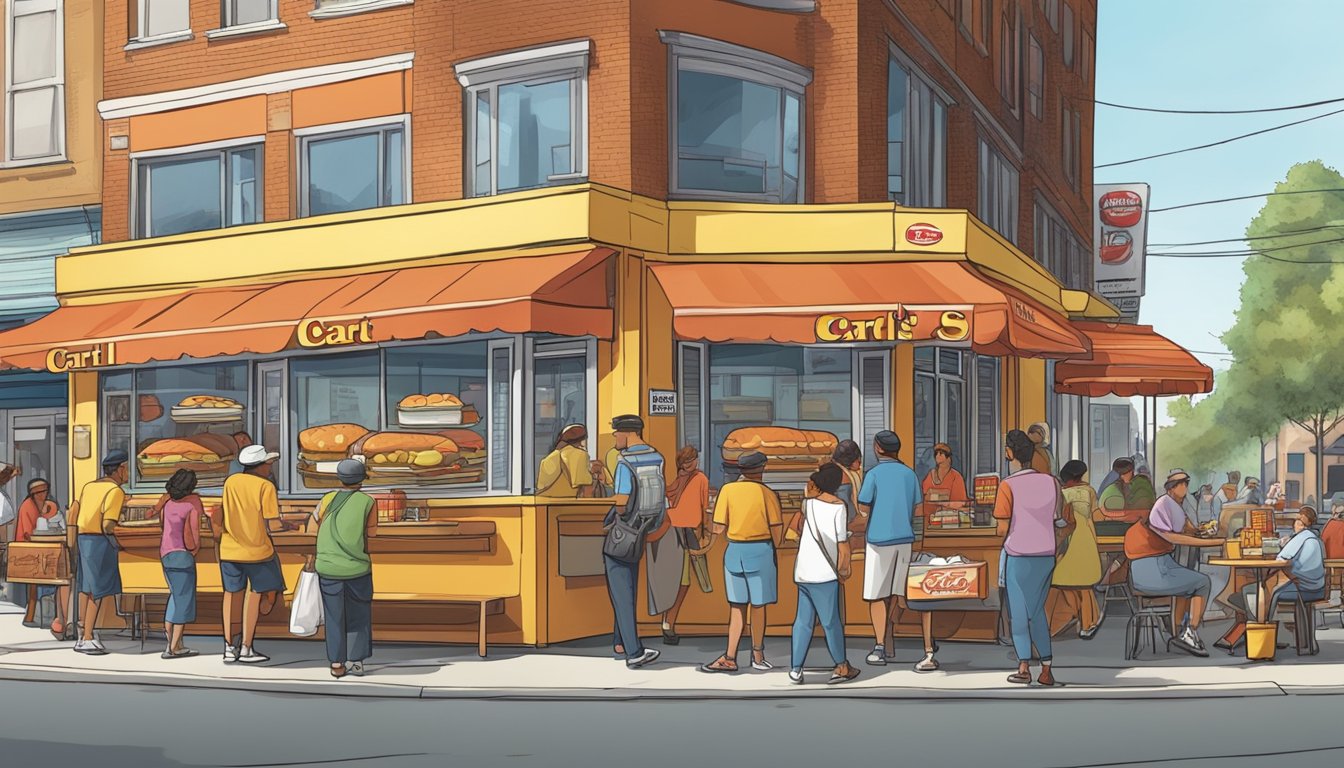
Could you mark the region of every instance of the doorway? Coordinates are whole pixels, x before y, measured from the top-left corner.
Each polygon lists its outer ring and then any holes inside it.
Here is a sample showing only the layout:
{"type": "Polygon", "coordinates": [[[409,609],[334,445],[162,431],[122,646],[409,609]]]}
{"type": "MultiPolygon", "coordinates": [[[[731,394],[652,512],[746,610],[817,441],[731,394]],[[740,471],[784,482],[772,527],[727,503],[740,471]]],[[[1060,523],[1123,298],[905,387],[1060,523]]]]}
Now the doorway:
{"type": "Polygon", "coordinates": [[[52,497],[64,510],[70,502],[68,447],[68,429],[66,409],[45,411],[11,411],[8,424],[13,461],[21,470],[6,490],[17,506],[26,495],[28,482],[40,478],[48,481],[52,497]]]}

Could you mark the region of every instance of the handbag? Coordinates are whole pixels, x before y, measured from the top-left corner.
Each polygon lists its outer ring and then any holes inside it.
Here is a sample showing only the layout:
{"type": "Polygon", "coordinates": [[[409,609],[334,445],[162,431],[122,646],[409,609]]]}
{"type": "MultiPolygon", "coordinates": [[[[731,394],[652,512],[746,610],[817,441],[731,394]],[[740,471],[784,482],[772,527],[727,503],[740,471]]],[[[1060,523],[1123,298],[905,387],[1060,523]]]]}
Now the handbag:
{"type": "Polygon", "coordinates": [[[312,568],[311,558],[300,574],[295,589],[291,608],[289,628],[292,635],[302,637],[314,636],[324,621],[321,593],[318,574],[312,568]]]}

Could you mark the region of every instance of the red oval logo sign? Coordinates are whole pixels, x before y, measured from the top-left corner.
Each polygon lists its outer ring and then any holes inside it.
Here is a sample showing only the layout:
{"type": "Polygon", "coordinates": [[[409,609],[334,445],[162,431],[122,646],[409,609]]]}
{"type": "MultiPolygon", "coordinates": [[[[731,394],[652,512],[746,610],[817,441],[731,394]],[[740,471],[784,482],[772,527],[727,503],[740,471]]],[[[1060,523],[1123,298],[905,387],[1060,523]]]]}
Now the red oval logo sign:
{"type": "Polygon", "coordinates": [[[1125,190],[1118,190],[1107,193],[1100,198],[1098,205],[1099,214],[1103,222],[1108,225],[1118,227],[1131,227],[1138,224],[1142,215],[1142,199],[1136,192],[1125,190]]]}
{"type": "Polygon", "coordinates": [[[917,223],[908,227],[905,233],[905,237],[908,242],[914,245],[927,246],[935,244],[941,241],[944,233],[936,226],[926,223],[917,223]]]}

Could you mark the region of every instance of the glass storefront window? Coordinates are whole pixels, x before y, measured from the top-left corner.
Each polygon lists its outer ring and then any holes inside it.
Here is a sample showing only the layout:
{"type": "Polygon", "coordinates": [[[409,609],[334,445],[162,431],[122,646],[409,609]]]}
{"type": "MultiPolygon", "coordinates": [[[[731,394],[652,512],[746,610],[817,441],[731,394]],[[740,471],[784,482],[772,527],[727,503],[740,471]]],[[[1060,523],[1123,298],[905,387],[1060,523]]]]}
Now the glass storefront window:
{"type": "MultiPolygon", "coordinates": [[[[134,399],[130,415],[134,422],[133,434],[135,446],[131,483],[137,487],[162,486],[179,468],[195,471],[199,488],[217,488],[222,486],[240,447],[252,441],[245,431],[248,397],[247,365],[243,362],[142,369],[134,374],[134,399]]],[[[109,413],[109,426],[116,425],[122,415],[117,404],[109,413]]]]}
{"type": "MultiPolygon", "coordinates": [[[[971,354],[966,351],[933,347],[920,347],[915,352],[914,408],[916,449],[914,470],[921,479],[934,468],[933,446],[937,443],[946,443],[952,451],[952,464],[969,482],[974,472],[996,472],[995,460],[997,432],[987,432],[987,423],[992,425],[997,417],[997,408],[984,410],[984,400],[978,388],[972,393],[985,369],[971,369],[971,354]],[[972,424],[976,429],[974,441],[971,429],[972,424]],[[990,464],[990,469],[983,469],[985,461],[990,464]],[[973,396],[977,407],[972,406],[973,396]]],[[[996,365],[988,370],[998,373],[996,365]]],[[[976,358],[993,362],[993,358],[976,358]]],[[[996,387],[992,397],[998,397],[996,387]]]]}
{"type": "MultiPolygon", "coordinates": [[[[488,386],[488,342],[477,341],[427,347],[399,347],[386,350],[386,411],[389,432],[437,435],[451,440],[457,451],[442,453],[439,464],[431,464],[434,456],[411,457],[409,469],[370,463],[371,479],[395,483],[402,475],[415,484],[479,485],[483,483],[488,460],[487,422],[484,417],[490,412],[488,386]]],[[[366,453],[366,460],[378,461],[366,453]]]]}
{"type": "MultiPolygon", "coordinates": [[[[843,440],[854,431],[852,357],[850,349],[765,345],[713,345],[709,350],[710,446],[722,446],[729,433],[749,426],[775,426],[830,432],[843,440]]],[[[716,456],[708,456],[701,462],[715,488],[725,480],[722,463],[716,456]]]]}
{"type": "MultiPolygon", "coordinates": [[[[533,412],[533,472],[528,484],[535,485],[536,470],[545,456],[555,448],[560,433],[569,425],[588,425],[587,398],[587,359],[585,351],[555,355],[537,355],[534,365],[533,384],[534,407],[533,412]]],[[[590,451],[595,441],[590,435],[590,451]]]]}
{"type": "Polygon", "coordinates": [[[376,349],[365,352],[295,359],[290,361],[290,392],[299,452],[297,461],[282,455],[281,460],[297,467],[298,476],[293,489],[320,489],[340,486],[334,475],[336,462],[348,455],[350,446],[368,433],[378,431],[380,423],[380,355],[376,349]]]}

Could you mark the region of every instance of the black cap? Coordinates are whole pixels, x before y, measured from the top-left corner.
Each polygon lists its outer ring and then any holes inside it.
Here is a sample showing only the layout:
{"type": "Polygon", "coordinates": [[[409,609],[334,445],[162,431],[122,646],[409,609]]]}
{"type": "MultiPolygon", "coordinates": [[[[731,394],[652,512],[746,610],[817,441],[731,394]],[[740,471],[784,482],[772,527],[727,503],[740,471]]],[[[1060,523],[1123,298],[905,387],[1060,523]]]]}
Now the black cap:
{"type": "Polygon", "coordinates": [[[737,467],[741,470],[745,472],[764,468],[768,461],[766,455],[758,451],[752,451],[742,454],[737,461],[737,467]]]}
{"type": "Polygon", "coordinates": [[[642,419],[639,415],[631,414],[616,416],[612,421],[612,428],[618,432],[637,432],[644,429],[644,423],[642,419]]]}
{"type": "Polygon", "coordinates": [[[877,433],[874,439],[876,444],[883,450],[889,453],[898,453],[901,448],[901,439],[895,432],[888,430],[882,430],[877,433]]]}
{"type": "Polygon", "coordinates": [[[101,464],[102,467],[117,467],[128,462],[128,455],[124,450],[118,449],[114,449],[107,452],[104,457],[101,464]]]}

